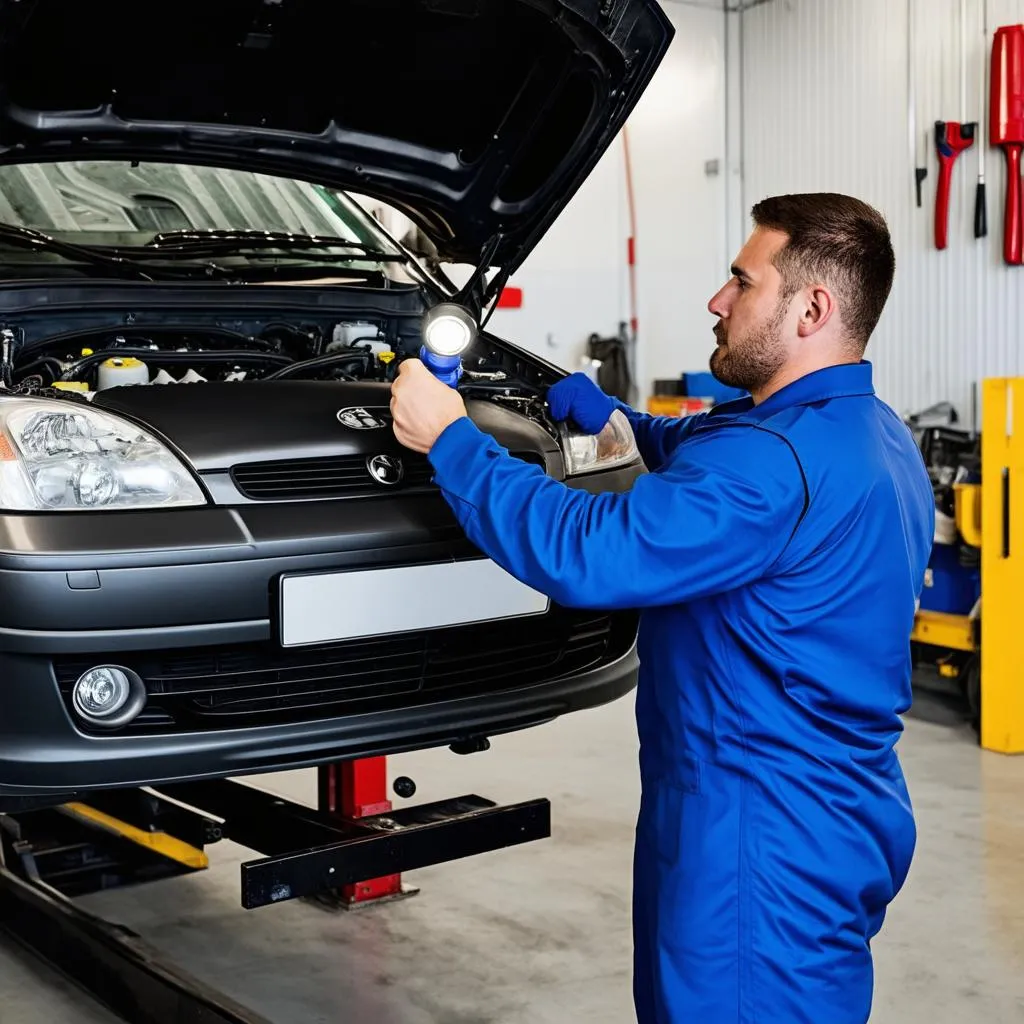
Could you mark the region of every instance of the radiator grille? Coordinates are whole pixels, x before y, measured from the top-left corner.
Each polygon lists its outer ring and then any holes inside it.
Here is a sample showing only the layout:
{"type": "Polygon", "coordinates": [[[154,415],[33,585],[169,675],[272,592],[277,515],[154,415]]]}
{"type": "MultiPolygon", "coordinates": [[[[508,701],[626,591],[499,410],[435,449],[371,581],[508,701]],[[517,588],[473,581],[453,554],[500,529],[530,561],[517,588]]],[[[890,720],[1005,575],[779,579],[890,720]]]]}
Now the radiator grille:
{"type": "Polygon", "coordinates": [[[70,709],[70,690],[79,675],[94,664],[122,664],[135,670],[144,680],[149,696],[145,713],[128,728],[133,732],[187,731],[271,724],[331,717],[342,714],[414,706],[440,699],[489,693],[543,682],[596,667],[626,653],[635,638],[636,617],[555,609],[543,617],[366,639],[299,649],[284,649],[271,642],[118,654],[94,654],[56,659],[55,668],[61,691],[70,709]]]}
{"type": "MultiPolygon", "coordinates": [[[[420,493],[435,489],[432,482],[433,468],[425,456],[407,450],[396,457],[402,461],[402,479],[397,484],[384,484],[375,479],[368,466],[368,457],[362,454],[259,462],[235,465],[231,470],[232,480],[241,494],[249,499],[264,501],[291,501],[305,499],[326,499],[394,496],[405,493],[420,493]]],[[[515,457],[534,464],[544,465],[543,456],[528,452],[512,452],[515,457]]]]}
{"type": "Polygon", "coordinates": [[[400,456],[403,468],[403,478],[395,485],[382,484],[371,475],[365,455],[356,455],[272,461],[237,465],[230,471],[235,485],[244,496],[254,500],[277,501],[316,498],[364,497],[425,490],[431,486],[432,468],[427,458],[410,453],[400,456]]]}

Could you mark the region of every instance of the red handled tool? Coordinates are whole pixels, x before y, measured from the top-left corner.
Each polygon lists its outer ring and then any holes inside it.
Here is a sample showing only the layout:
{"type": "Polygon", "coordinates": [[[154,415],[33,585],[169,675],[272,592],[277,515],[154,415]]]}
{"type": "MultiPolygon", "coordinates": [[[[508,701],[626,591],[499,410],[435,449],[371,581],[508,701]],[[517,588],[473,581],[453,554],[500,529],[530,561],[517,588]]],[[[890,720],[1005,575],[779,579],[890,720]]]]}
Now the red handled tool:
{"type": "Polygon", "coordinates": [[[945,122],[937,121],[935,125],[936,137],[936,147],[939,165],[939,179],[937,189],[935,217],[935,244],[939,250],[947,248],[950,189],[954,166],[958,155],[973,145],[976,123],[945,122]]]}
{"type": "Polygon", "coordinates": [[[990,106],[990,140],[992,145],[1003,146],[1007,162],[1007,185],[1004,216],[1004,259],[1007,264],[1020,265],[1024,260],[1024,226],[1021,197],[1021,155],[1024,144],[1024,25],[998,27],[993,40],[990,106]]]}
{"type": "Polygon", "coordinates": [[[966,0],[960,0],[960,90],[961,122],[935,121],[935,140],[939,166],[939,179],[937,187],[935,215],[935,246],[941,250],[947,247],[950,194],[953,171],[958,155],[973,146],[977,123],[966,121],[967,107],[966,82],[966,0]]]}

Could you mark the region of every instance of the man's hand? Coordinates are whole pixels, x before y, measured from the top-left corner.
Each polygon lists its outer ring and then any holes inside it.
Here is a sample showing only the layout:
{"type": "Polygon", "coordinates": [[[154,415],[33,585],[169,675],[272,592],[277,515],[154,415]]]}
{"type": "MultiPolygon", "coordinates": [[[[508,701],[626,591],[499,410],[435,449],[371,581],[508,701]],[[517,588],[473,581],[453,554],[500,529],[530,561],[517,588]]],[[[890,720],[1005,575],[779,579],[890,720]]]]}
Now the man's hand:
{"type": "Polygon", "coordinates": [[[553,418],[557,421],[570,419],[587,433],[598,434],[607,423],[615,408],[613,400],[607,395],[585,374],[577,372],[559,381],[549,389],[547,399],[553,418]]]}
{"type": "Polygon", "coordinates": [[[417,357],[402,362],[392,387],[390,407],[394,422],[394,434],[402,445],[420,453],[428,453],[442,432],[455,421],[467,414],[464,402],[455,389],[437,380],[417,357]]]}

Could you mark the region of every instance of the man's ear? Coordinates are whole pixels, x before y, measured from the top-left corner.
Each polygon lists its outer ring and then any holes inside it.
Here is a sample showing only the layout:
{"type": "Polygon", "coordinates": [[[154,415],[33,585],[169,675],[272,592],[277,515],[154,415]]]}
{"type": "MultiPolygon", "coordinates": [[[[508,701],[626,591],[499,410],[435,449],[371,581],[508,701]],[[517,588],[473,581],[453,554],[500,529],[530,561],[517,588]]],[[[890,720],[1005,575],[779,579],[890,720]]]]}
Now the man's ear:
{"type": "Polygon", "coordinates": [[[799,337],[810,337],[823,329],[835,313],[835,301],[831,292],[824,285],[814,285],[802,290],[801,297],[800,313],[797,326],[799,337]]]}

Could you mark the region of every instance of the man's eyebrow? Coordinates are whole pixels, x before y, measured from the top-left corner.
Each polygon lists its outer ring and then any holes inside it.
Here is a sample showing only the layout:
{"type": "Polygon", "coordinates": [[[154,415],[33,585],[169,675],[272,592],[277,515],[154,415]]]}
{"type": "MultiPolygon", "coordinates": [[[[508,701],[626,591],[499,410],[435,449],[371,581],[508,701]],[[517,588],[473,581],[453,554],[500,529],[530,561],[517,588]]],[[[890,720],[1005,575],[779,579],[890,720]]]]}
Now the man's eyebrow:
{"type": "Polygon", "coordinates": [[[741,267],[734,264],[730,269],[730,273],[734,276],[746,281],[752,281],[750,275],[741,267]]]}

